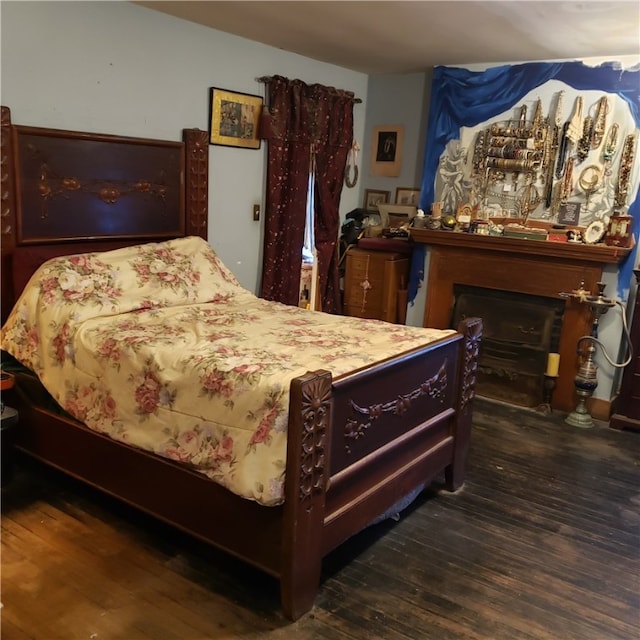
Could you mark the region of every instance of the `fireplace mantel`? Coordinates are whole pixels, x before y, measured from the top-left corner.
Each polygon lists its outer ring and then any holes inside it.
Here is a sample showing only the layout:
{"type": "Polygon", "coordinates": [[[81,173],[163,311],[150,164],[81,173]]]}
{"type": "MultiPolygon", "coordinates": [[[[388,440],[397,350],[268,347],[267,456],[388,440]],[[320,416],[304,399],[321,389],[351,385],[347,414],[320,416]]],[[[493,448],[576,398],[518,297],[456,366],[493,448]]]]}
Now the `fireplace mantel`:
{"type": "MultiPolygon", "coordinates": [[[[619,264],[632,249],[594,245],[573,244],[477,235],[458,232],[415,229],[410,233],[414,242],[429,245],[430,251],[424,321],[424,327],[449,328],[454,301],[453,288],[457,284],[550,297],[565,300],[565,310],[560,339],[560,370],[552,404],[553,408],[570,413],[576,405],[574,380],[579,365],[576,350],[578,338],[591,333],[591,316],[587,306],[563,295],[579,288],[582,282],[587,291],[597,291],[596,283],[601,281],[603,267],[608,264],[619,264]]],[[[608,419],[609,403],[605,401],[601,407],[595,401],[591,409],[593,417],[608,419]]]]}
{"type": "Polygon", "coordinates": [[[412,229],[411,234],[412,239],[418,243],[434,246],[456,247],[475,250],[542,256],[561,261],[578,262],[590,262],[602,264],[619,264],[633,249],[596,245],[519,239],[457,232],[420,229],[412,229]]]}

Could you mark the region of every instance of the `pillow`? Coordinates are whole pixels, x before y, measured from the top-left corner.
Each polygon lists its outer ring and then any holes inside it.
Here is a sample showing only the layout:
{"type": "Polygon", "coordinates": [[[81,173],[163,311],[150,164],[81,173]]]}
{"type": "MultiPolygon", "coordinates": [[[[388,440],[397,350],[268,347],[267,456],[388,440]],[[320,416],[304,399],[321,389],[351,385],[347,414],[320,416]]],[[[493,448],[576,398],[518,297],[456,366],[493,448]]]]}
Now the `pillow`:
{"type": "Polygon", "coordinates": [[[33,275],[43,263],[55,257],[71,255],[80,253],[113,250],[130,244],[130,242],[120,241],[97,241],[92,243],[74,244],[55,244],[34,247],[28,246],[16,247],[11,258],[12,264],[12,275],[14,291],[14,299],[18,298],[33,275]]]}

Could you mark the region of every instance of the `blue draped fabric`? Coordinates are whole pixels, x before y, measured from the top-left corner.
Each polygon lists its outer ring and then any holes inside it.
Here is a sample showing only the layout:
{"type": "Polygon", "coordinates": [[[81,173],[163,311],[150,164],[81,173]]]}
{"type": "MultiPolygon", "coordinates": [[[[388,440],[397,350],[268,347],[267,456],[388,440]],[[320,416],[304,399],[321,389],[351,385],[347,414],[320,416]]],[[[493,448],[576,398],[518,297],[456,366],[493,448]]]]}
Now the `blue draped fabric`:
{"type": "MultiPolygon", "coordinates": [[[[438,67],[434,69],[420,202],[420,208],[427,211],[434,200],[435,179],[441,154],[450,140],[459,138],[461,127],[474,127],[502,113],[513,106],[533,89],[551,80],[560,81],[578,90],[595,90],[619,95],[628,105],[636,126],[640,128],[640,69],[623,70],[618,63],[609,62],[596,67],[588,66],[578,61],[566,62],[539,62],[500,66],[477,72],[462,68],[438,67]]],[[[409,300],[413,302],[417,293],[424,267],[425,246],[416,244],[413,253],[409,286],[409,300]]],[[[618,296],[623,297],[621,292],[630,285],[633,266],[633,251],[620,266],[618,282],[618,296]]],[[[633,216],[633,233],[637,242],[640,225],[637,219],[640,215],[640,198],[636,198],[629,208],[629,214],[633,216]]]]}

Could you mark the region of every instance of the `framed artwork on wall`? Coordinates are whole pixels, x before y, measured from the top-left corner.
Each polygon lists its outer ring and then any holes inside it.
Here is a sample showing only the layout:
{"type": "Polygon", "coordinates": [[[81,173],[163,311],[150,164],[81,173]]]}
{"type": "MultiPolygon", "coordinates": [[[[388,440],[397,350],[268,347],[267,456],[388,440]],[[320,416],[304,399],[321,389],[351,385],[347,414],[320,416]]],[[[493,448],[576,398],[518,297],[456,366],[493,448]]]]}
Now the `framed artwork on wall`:
{"type": "Polygon", "coordinates": [[[411,205],[418,206],[419,202],[420,192],[420,188],[411,188],[397,187],[396,190],[395,203],[403,205],[411,205]]]}
{"type": "Polygon", "coordinates": [[[365,189],[363,208],[371,212],[379,212],[378,205],[380,204],[389,203],[390,193],[389,191],[371,189],[365,189]]]}
{"type": "Polygon", "coordinates": [[[213,87],[210,90],[210,144],[255,149],[260,149],[259,127],[263,104],[263,100],[260,96],[230,91],[213,87]]]}
{"type": "Polygon", "coordinates": [[[371,175],[380,176],[396,177],[400,175],[404,132],[404,127],[400,125],[383,125],[374,127],[372,136],[371,175]]]}

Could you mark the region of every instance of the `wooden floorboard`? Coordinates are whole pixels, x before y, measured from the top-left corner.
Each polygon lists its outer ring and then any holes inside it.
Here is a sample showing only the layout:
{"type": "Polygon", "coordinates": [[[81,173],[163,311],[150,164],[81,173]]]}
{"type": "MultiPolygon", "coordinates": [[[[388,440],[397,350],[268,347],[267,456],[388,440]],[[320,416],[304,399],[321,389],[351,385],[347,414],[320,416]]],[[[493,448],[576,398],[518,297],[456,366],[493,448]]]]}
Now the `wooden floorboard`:
{"type": "Polygon", "coordinates": [[[2,489],[1,640],[180,640],[231,639],[270,640],[636,640],[640,623],[640,433],[612,430],[602,423],[589,430],[568,426],[560,413],[548,416],[481,399],[476,405],[467,483],[453,495],[436,483],[401,514],[400,521],[386,521],[349,540],[324,561],[322,585],[313,611],[292,624],[280,612],[278,586],[274,579],[177,531],[35,462],[19,457],[12,482],[2,489]]]}

